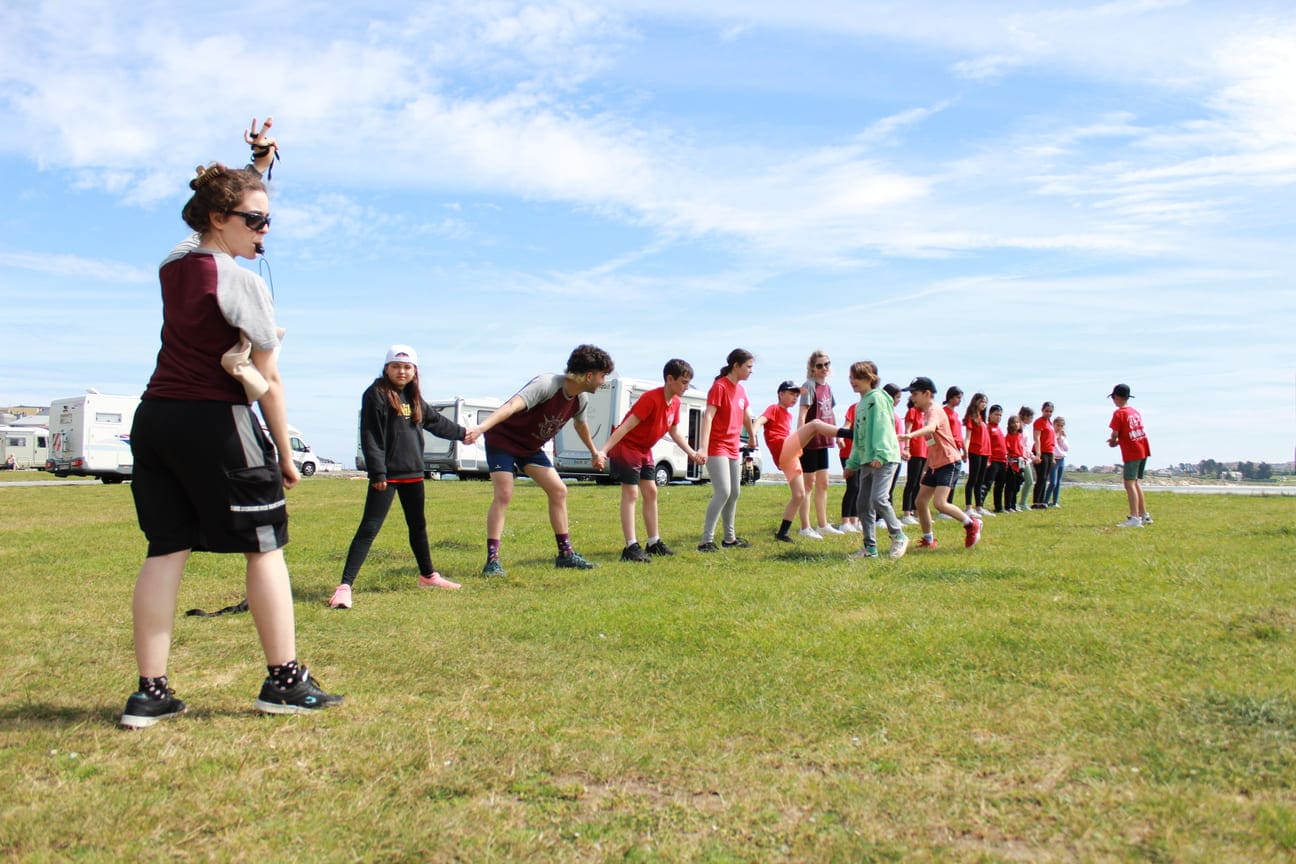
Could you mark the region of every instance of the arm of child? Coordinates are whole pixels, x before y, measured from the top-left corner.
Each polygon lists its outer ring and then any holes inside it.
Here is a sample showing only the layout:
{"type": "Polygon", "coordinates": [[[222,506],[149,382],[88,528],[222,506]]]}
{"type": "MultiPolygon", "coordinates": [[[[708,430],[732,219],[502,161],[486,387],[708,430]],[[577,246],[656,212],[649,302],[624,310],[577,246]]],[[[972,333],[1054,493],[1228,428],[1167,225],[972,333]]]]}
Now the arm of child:
{"type": "Polygon", "coordinates": [[[640,418],[633,414],[629,414],[621,424],[615,429],[599,452],[605,459],[608,452],[612,449],[631,431],[640,423],[640,418]]]}
{"type": "Polygon", "coordinates": [[[588,423],[583,420],[573,420],[574,428],[580,439],[591,453],[594,468],[602,471],[606,464],[605,454],[600,451],[594,443],[590,431],[588,423]]]}
{"type": "Polygon", "coordinates": [[[687,441],[680,431],[677,424],[670,427],[668,433],[677,446],[687,454],[690,461],[697,465],[701,465],[705,463],[705,457],[699,452],[690,447],[687,441]]]}
{"type": "Polygon", "coordinates": [[[504,405],[494,411],[488,418],[466,432],[464,439],[465,443],[472,444],[492,428],[512,416],[526,409],[526,404],[521,397],[514,395],[504,405]]]}

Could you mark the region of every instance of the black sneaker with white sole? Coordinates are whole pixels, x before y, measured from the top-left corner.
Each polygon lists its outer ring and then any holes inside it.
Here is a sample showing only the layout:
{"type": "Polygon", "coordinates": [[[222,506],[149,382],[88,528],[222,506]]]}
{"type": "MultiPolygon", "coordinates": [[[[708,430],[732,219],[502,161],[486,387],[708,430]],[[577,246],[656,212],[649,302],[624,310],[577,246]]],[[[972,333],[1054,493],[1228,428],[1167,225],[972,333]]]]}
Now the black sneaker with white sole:
{"type": "Polygon", "coordinates": [[[324,709],[341,703],[345,697],[324,693],[317,680],[306,671],[304,680],[284,691],[276,687],[270,677],[266,679],[254,707],[263,713],[274,714],[305,714],[324,709]]]}
{"type": "Polygon", "coordinates": [[[177,716],[186,710],[186,704],[181,700],[174,697],[174,691],[168,689],[165,698],[154,698],[141,691],[137,691],[129,697],[119,723],[122,728],[135,729],[146,728],[161,720],[177,716]]]}
{"type": "Polygon", "coordinates": [[[721,545],[725,548],[749,548],[750,544],[744,538],[736,537],[731,540],[726,539],[722,541],[721,545]]]}
{"type": "Polygon", "coordinates": [[[661,540],[659,538],[657,541],[648,545],[645,550],[649,555],[656,556],[672,556],[676,553],[661,540]]]}

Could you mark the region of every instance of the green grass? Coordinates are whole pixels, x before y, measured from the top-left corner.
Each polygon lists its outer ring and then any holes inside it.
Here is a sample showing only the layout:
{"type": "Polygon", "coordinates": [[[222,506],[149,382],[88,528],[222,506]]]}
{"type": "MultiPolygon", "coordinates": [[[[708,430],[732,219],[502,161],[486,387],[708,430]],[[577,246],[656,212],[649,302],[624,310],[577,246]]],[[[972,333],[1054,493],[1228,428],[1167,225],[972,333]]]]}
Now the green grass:
{"type": "MultiPolygon", "coordinates": [[[[6,602],[0,610],[6,655],[0,678],[0,854],[25,861],[946,861],[1252,861],[1296,858],[1296,533],[1291,499],[1150,495],[1154,527],[1122,532],[1123,492],[1064,490],[1062,509],[988,519],[982,547],[965,553],[957,525],[937,522],[941,548],[897,561],[845,561],[857,541],[840,537],[788,547],[770,540],[786,495],[778,485],[745,488],[738,523],[754,548],[708,556],[692,552],[710,487],[663,489],[664,535],[682,554],[647,565],[620,565],[615,488],[573,486],[569,503],[577,549],[603,566],[594,572],[556,571],[541,491],[523,483],[508,516],[502,580],[479,579],[489,483],[428,483],[428,514],[437,568],[466,586],[459,593],[419,591],[397,507],[359,578],[353,611],[325,609],[362,506],[363,482],[317,476],[289,494],[300,656],[347,704],[317,717],[262,717],[249,708],[264,675],[250,616],[177,620],[170,674],[190,713],[140,733],[120,732],[114,724],[134,681],[129,600],[143,548],[126,485],[0,489],[6,602]]],[[[241,558],[197,555],[190,563],[179,607],[217,608],[241,598],[241,558]]]]}

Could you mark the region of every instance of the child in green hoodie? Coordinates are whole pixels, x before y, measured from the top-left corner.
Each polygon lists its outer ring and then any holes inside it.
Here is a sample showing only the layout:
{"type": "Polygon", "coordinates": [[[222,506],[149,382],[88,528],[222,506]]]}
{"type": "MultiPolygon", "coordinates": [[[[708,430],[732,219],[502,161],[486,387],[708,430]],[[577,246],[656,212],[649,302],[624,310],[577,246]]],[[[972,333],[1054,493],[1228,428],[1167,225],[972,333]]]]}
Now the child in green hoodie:
{"type": "Polygon", "coordinates": [[[879,517],[885,521],[891,536],[890,558],[898,559],[906,553],[908,542],[902,524],[896,516],[890,500],[892,481],[898,469],[901,450],[895,427],[894,402],[886,391],[878,388],[879,376],[876,364],[871,361],[859,361],[850,366],[850,385],[862,397],[856,408],[853,430],[853,448],[845,467],[846,476],[859,472],[858,512],[864,531],[864,546],[850,558],[878,558],[876,539],[876,522],[879,517]]]}

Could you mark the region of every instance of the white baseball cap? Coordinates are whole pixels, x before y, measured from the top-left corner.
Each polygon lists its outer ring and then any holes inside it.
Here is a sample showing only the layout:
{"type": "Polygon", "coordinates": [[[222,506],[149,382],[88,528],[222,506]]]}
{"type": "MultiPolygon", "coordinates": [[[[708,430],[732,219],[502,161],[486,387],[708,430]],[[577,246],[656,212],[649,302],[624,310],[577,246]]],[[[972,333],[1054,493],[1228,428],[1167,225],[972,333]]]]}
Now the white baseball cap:
{"type": "Polygon", "coordinates": [[[413,347],[403,344],[394,344],[388,349],[384,365],[394,362],[408,363],[417,367],[419,362],[417,353],[413,347]]]}

